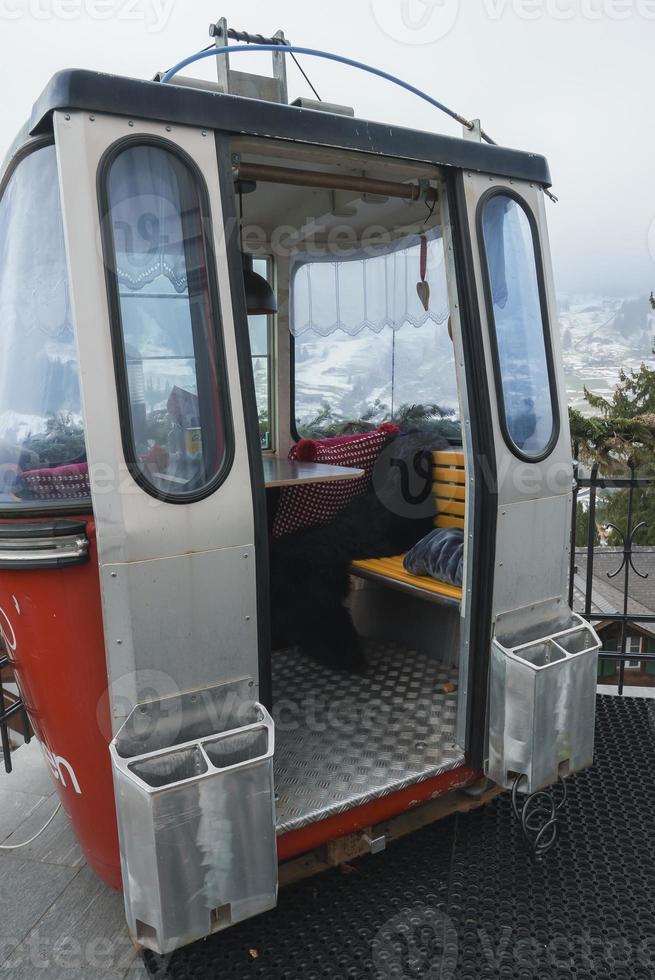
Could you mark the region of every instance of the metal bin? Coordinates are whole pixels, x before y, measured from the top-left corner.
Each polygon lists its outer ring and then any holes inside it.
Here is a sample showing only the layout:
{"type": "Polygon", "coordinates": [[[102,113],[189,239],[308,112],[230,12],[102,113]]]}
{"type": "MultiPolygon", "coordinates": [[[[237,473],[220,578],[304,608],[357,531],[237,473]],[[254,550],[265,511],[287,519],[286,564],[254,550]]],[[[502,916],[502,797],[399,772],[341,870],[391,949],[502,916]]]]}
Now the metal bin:
{"type": "Polygon", "coordinates": [[[126,917],[134,942],[160,953],[166,953],[275,906],[277,897],[277,868],[273,777],[274,723],[264,706],[247,698],[247,681],[137,705],[110,745],[117,808],[126,917]]]}
{"type": "Polygon", "coordinates": [[[490,682],[490,731],[487,775],[497,783],[509,787],[518,775],[525,776],[519,787],[521,792],[531,793],[557,781],[559,776],[564,776],[589,766],[593,761],[594,731],[598,652],[601,642],[592,627],[577,614],[571,613],[568,628],[514,645],[520,637],[515,634],[512,646],[496,636],[492,642],[490,682]]]}

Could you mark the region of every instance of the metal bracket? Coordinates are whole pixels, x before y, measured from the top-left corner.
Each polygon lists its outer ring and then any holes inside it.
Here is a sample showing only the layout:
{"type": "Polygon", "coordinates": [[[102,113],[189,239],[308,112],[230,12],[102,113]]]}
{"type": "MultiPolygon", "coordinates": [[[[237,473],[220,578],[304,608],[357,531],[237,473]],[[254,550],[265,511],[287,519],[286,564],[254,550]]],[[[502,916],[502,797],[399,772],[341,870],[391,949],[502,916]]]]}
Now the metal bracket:
{"type": "MultiPolygon", "coordinates": [[[[231,70],[227,51],[216,57],[216,67],[219,89],[226,94],[242,95],[288,104],[288,94],[286,64],[286,58],[282,53],[272,52],[273,77],[231,70]]],[[[270,38],[228,28],[227,19],[223,16],[215,23],[210,24],[209,35],[213,38],[217,48],[223,48],[228,46],[230,38],[243,43],[263,43],[284,46],[287,42],[283,31],[279,30],[270,38]]]]}
{"type": "Polygon", "coordinates": [[[470,129],[467,125],[463,127],[463,133],[464,139],[478,142],[482,142],[482,135],[480,119],[476,117],[476,119],[471,120],[472,125],[470,129]]]}
{"type": "MultiPolygon", "coordinates": [[[[229,94],[229,56],[227,53],[216,57],[216,62],[217,80],[221,89],[225,94],[229,94]]],[[[222,17],[215,25],[210,25],[210,35],[214,37],[215,45],[218,48],[228,46],[228,27],[226,18],[222,17]]]]}
{"type": "Polygon", "coordinates": [[[362,839],[369,849],[371,854],[376,854],[386,850],[386,836],[383,835],[373,838],[366,834],[362,834],[362,839]]]}

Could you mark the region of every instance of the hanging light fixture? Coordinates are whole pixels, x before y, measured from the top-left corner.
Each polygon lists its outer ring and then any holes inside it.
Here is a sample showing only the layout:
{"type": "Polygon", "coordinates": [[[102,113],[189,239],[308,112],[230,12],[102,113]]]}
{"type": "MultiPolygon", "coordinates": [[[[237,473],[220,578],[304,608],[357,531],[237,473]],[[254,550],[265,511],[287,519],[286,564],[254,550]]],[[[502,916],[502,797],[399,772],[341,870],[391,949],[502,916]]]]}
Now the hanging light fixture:
{"type": "Polygon", "coordinates": [[[277,313],[277,300],[272,288],[265,278],[254,271],[253,264],[253,256],[243,251],[243,182],[239,180],[238,185],[240,216],[240,238],[246,305],[248,315],[265,315],[277,313]]]}

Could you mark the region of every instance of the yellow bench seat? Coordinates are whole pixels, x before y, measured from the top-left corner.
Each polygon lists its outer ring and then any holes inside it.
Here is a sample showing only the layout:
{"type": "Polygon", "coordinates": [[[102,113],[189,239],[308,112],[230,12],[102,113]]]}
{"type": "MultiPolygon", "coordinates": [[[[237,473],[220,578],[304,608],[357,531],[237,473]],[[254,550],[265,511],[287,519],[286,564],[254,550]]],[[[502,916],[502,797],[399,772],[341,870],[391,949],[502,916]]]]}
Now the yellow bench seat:
{"type": "MultiPolygon", "coordinates": [[[[358,560],[351,563],[351,572],[356,575],[409,592],[416,592],[426,599],[449,603],[460,604],[462,596],[462,588],[439,580],[430,576],[416,575],[406,571],[403,564],[404,554],[390,557],[358,560]]],[[[433,454],[433,489],[436,511],[434,523],[436,527],[455,527],[464,528],[465,502],[465,473],[463,451],[438,451],[433,454]]]]}
{"type": "Polygon", "coordinates": [[[351,571],[363,577],[396,585],[407,590],[417,589],[450,602],[460,603],[462,595],[461,587],[452,585],[429,576],[417,575],[407,572],[403,565],[404,555],[383,558],[358,560],[351,563],[351,571]]]}

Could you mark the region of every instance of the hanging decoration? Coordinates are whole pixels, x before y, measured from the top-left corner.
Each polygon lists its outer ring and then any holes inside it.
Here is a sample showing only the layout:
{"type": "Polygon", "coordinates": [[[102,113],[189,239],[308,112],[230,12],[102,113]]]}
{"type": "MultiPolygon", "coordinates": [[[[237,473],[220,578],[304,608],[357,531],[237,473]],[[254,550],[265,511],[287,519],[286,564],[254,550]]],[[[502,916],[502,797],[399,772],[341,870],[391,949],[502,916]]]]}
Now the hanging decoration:
{"type": "Polygon", "coordinates": [[[425,311],[429,312],[430,288],[429,284],[426,280],[428,243],[426,237],[423,233],[420,237],[420,279],[416,286],[417,292],[422,305],[425,311]]]}

